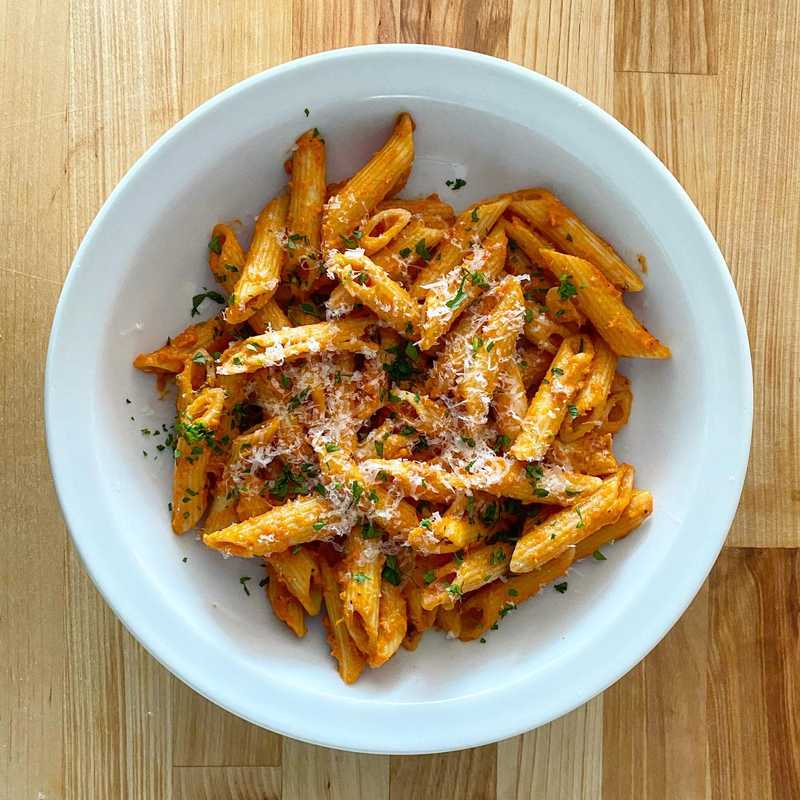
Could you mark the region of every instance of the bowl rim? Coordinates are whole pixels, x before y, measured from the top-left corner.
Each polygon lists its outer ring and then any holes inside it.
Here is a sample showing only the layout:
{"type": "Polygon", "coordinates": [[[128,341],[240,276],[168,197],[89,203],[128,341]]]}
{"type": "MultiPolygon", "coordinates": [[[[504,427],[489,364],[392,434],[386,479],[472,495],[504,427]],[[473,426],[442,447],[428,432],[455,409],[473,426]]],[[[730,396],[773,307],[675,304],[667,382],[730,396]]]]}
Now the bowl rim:
{"type": "MultiPolygon", "coordinates": [[[[57,495],[72,541],[93,583],[124,626],[162,665],[206,698],[252,723],[305,742],[358,752],[404,754],[441,752],[478,746],[523,733],[570,712],[610,686],[649,653],[675,624],[699,591],[723,545],[738,506],[750,453],[753,406],[752,368],[748,338],[742,310],[728,267],[705,221],[675,177],[641,141],[611,115],[570,88],[528,68],[498,58],[456,48],[414,44],[376,44],[325,51],[277,65],[234,84],[201,104],[160,136],[135,162],[108,196],[81,241],[63,285],[53,320],[48,346],[44,386],[45,431],[50,463],[57,495]],[[54,356],[72,301],[73,289],[82,267],[82,258],[100,232],[111,207],[158,150],[202,116],[211,113],[230,97],[270,78],[315,64],[344,59],[379,58],[383,55],[446,57],[456,64],[465,62],[528,81],[554,93],[594,117],[612,136],[622,140],[681,203],[713,257],[703,268],[716,271],[724,289],[723,301],[733,323],[729,332],[729,346],[735,350],[740,370],[735,387],[741,406],[736,417],[743,435],[728,444],[732,449],[727,461],[729,489],[718,515],[719,536],[707,542],[681,576],[680,591],[666,601],[657,624],[636,639],[638,645],[612,657],[612,665],[589,676],[556,711],[531,709],[508,716],[496,715],[490,726],[485,718],[480,721],[486,726],[460,726],[422,738],[423,746],[393,740],[394,730],[377,732],[374,726],[364,726],[363,734],[330,726],[324,730],[313,713],[316,697],[311,692],[305,715],[255,716],[237,693],[222,689],[173,644],[172,649],[148,625],[146,616],[136,606],[136,600],[122,592],[93,556],[90,541],[75,533],[86,526],[85,514],[65,479],[66,457],[57,401],[58,367],[54,356]]],[[[479,697],[480,693],[446,702],[461,703],[479,697]]],[[[355,710],[345,696],[340,708],[355,710]]],[[[392,703],[393,710],[416,704],[392,703]]]]}

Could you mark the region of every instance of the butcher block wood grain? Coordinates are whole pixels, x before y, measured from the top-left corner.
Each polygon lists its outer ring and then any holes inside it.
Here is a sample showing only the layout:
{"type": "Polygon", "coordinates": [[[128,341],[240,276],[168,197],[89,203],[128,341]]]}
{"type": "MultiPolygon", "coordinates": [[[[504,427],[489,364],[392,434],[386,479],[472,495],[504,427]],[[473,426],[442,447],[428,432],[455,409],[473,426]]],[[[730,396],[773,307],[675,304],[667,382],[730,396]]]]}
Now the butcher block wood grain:
{"type": "Polygon", "coordinates": [[[405,800],[410,798],[505,800],[789,800],[800,796],[800,288],[796,266],[800,260],[800,7],[791,0],[331,0],[0,0],[0,224],[6,243],[0,251],[0,358],[0,411],[6,447],[0,490],[6,509],[0,535],[0,800],[405,800]],[[576,89],[612,113],[644,140],[680,179],[710,225],[728,262],[745,310],[756,378],[753,453],[740,509],[724,551],[699,596],[654,652],[601,696],[537,731],[462,753],[414,757],[365,756],[315,747],[263,731],[217,708],[172,677],[131,638],[98,596],[69,543],[49,476],[41,411],[44,359],[53,311],[72,256],[98,208],[128,168],[159,135],[203,101],[242,78],[295,57],[352,44],[402,41],[457,46],[495,55],[540,71],[576,89]]]}

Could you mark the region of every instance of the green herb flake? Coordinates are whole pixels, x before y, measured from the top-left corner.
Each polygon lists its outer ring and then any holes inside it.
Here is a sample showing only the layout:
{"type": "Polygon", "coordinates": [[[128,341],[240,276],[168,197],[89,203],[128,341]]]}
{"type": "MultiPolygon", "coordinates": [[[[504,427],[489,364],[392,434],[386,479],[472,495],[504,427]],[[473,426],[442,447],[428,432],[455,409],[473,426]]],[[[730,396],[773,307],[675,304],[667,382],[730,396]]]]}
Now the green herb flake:
{"type": "Polygon", "coordinates": [[[577,295],[577,289],[572,281],[570,276],[565,273],[560,276],[558,291],[559,296],[562,301],[566,301],[572,297],[577,295]]]}
{"type": "Polygon", "coordinates": [[[599,550],[595,550],[592,555],[595,560],[599,561],[603,561],[607,560],[607,557],[599,550]]]}
{"type": "Polygon", "coordinates": [[[246,595],[250,597],[250,592],[246,584],[252,579],[248,576],[243,576],[238,579],[246,595]]]}
{"type": "Polygon", "coordinates": [[[382,573],[382,578],[395,586],[399,586],[402,580],[402,575],[399,569],[397,558],[395,555],[388,555],[387,554],[382,573]]]}
{"type": "Polygon", "coordinates": [[[461,178],[455,178],[457,179],[446,180],[445,183],[451,190],[455,191],[467,185],[467,181],[461,178]]]}
{"type": "Polygon", "coordinates": [[[221,251],[222,244],[219,235],[213,235],[208,243],[208,247],[209,251],[219,255],[221,251]]]}
{"type": "Polygon", "coordinates": [[[436,580],[436,576],[433,570],[428,570],[423,576],[423,580],[426,586],[430,584],[436,580]]]}
{"type": "Polygon", "coordinates": [[[414,249],[417,255],[425,261],[430,261],[432,257],[432,253],[427,246],[425,239],[423,238],[417,242],[414,249]]]}
{"type": "Polygon", "coordinates": [[[191,316],[193,317],[200,314],[199,308],[204,300],[209,299],[222,305],[225,305],[227,301],[219,292],[212,290],[205,290],[204,286],[204,291],[193,296],[192,299],[192,303],[191,316]]]}
{"type": "Polygon", "coordinates": [[[565,581],[554,585],[554,589],[558,592],[562,594],[566,592],[568,588],[568,582],[565,581]]]}

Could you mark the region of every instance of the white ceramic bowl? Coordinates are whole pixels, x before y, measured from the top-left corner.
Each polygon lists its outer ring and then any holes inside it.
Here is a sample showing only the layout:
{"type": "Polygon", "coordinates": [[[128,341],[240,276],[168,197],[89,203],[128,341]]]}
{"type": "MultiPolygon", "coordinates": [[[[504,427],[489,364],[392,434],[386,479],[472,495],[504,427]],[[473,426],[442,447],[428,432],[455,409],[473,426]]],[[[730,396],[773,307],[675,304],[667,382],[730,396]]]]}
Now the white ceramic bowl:
{"type": "Polygon", "coordinates": [[[459,50],[393,44],[323,53],[269,70],[229,89],[197,109],[162,137],[131,169],[103,206],[74,258],[53,323],[46,373],[46,424],[51,463],[58,494],[72,537],[94,582],[125,625],[159,661],[197,691],[243,718],[293,737],[347,750],[400,753],[441,751],[483,744],[539,726],[578,706],[624,675],[664,636],[696,594],[720,550],[738,503],[748,455],[752,413],[751,365],[743,317],[726,265],[707,227],[680,185],[646,147],[614,119],[580,96],[547,78],[506,62],[459,50]],[[408,109],[416,121],[416,162],[407,195],[437,191],[458,206],[510,188],[544,184],[552,187],[631,262],[642,252],[649,262],[646,290],[629,301],[649,327],[673,348],[673,360],[624,362],[621,368],[633,380],[635,403],[630,425],[619,438],[618,453],[637,466],[637,482],[655,495],[655,514],[639,533],[607,549],[608,561],[582,563],[571,571],[566,595],[547,590],[508,617],[485,645],[451,642],[432,631],[414,654],[402,651],[382,669],[368,672],[352,688],[341,684],[316,621],[305,640],[298,640],[276,621],[256,584],[261,572],[257,561],[224,560],[189,536],[175,537],[169,525],[170,458],[152,459],[156,445],[139,431],[172,421],[172,404],[155,400],[153,379],[132,369],[131,358],[188,324],[191,294],[213,283],[206,266],[208,231],[220,219],[251,217],[285,181],[282,164],[296,136],[311,124],[320,127],[328,143],[330,179],[346,177],[383,141],[397,112],[408,109]],[[468,186],[451,193],[444,180],[464,176],[468,186]],[[248,597],[238,580],[252,575],[248,597]]]}

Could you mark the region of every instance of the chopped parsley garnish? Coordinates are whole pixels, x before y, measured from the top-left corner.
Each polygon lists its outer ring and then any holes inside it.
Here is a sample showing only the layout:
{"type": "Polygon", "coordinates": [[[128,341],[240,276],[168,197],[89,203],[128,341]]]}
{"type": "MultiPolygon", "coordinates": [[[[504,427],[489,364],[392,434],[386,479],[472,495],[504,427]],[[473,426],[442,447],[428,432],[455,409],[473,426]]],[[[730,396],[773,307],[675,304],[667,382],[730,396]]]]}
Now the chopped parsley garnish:
{"type": "Polygon", "coordinates": [[[400,435],[407,436],[412,436],[417,432],[415,428],[405,423],[399,430],[400,435]]]}
{"type": "Polygon", "coordinates": [[[529,308],[525,308],[524,316],[524,320],[526,324],[532,322],[532,321],[534,317],[533,311],[529,308]]]}
{"type": "Polygon", "coordinates": [[[471,284],[484,288],[487,288],[489,284],[488,283],[483,273],[479,271],[470,274],[471,284]]]}
{"type": "Polygon", "coordinates": [[[382,578],[395,586],[399,586],[402,579],[402,575],[399,569],[396,555],[388,555],[387,554],[382,573],[382,578]]]}
{"type": "Polygon", "coordinates": [[[308,302],[302,302],[299,307],[306,314],[314,317],[319,319],[323,319],[324,315],[318,307],[312,303],[308,302]]]}
{"type": "Polygon", "coordinates": [[[467,296],[467,292],[464,292],[464,286],[468,273],[463,273],[460,284],[456,293],[451,299],[447,301],[445,305],[452,310],[455,310],[464,300],[467,296]]]}
{"type": "Polygon", "coordinates": [[[318,521],[312,525],[312,527],[315,531],[319,531],[323,529],[325,527],[326,523],[323,521],[318,521]]]}
{"type": "Polygon", "coordinates": [[[410,255],[412,251],[411,248],[406,247],[401,249],[398,253],[400,257],[405,259],[406,258],[410,255]]]}
{"type": "Polygon", "coordinates": [[[572,282],[571,277],[565,273],[560,276],[560,281],[558,291],[559,296],[562,301],[566,301],[577,294],[577,289],[572,282]]]}
{"type": "Polygon", "coordinates": [[[338,445],[334,443],[326,443],[325,448],[326,452],[331,453],[338,451],[340,449],[339,445],[338,445]]]}
{"type": "Polygon", "coordinates": [[[282,387],[286,389],[291,388],[291,381],[289,377],[285,374],[281,374],[279,379],[282,387]]]}
{"type": "Polygon", "coordinates": [[[607,560],[606,556],[599,550],[597,548],[592,554],[594,559],[598,561],[603,561],[607,560]]]}
{"type": "Polygon", "coordinates": [[[362,572],[357,572],[352,575],[353,580],[358,583],[363,583],[369,579],[367,575],[362,572]]]}
{"type": "Polygon", "coordinates": [[[353,481],[351,484],[350,490],[352,497],[351,505],[356,505],[364,492],[364,487],[357,481],[353,481]]]}
{"type": "Polygon", "coordinates": [[[314,127],[312,134],[314,138],[318,138],[322,139],[321,134],[318,128],[314,127]]]}
{"type": "Polygon", "coordinates": [[[460,437],[461,441],[469,447],[473,449],[476,445],[475,439],[471,437],[462,435],[460,437]]]}
{"type": "Polygon", "coordinates": [[[192,358],[192,362],[197,364],[204,365],[207,363],[207,359],[202,351],[199,351],[194,354],[192,358]]]}
{"type": "Polygon", "coordinates": [[[308,244],[309,241],[307,236],[302,234],[294,233],[287,236],[287,249],[291,250],[296,249],[301,244],[308,244]]]}
{"type": "Polygon", "coordinates": [[[430,585],[437,578],[433,570],[428,570],[423,576],[423,580],[426,585],[430,585]]]}
{"type": "MultiPolygon", "coordinates": [[[[386,348],[386,352],[395,356],[394,361],[383,364],[383,368],[394,382],[400,382],[409,379],[416,371],[415,363],[419,357],[419,352],[415,345],[411,345],[413,351],[408,349],[408,347],[399,344],[386,348]],[[411,352],[415,353],[415,357],[409,357],[411,352]]],[[[394,402],[391,390],[389,396],[390,401],[394,402]]],[[[396,394],[393,396],[399,400],[396,394]]]]}
{"type": "Polygon", "coordinates": [[[568,587],[568,582],[565,581],[554,585],[554,589],[558,592],[562,594],[566,592],[568,587]]]}
{"type": "Polygon", "coordinates": [[[381,537],[382,533],[380,529],[373,525],[372,521],[367,521],[367,523],[362,526],[362,538],[366,539],[379,538],[381,537]]]}
{"type": "Polygon", "coordinates": [[[304,113],[307,118],[310,114],[310,111],[308,107],[304,108],[304,113]]]}
{"type": "Polygon", "coordinates": [[[460,586],[452,582],[447,588],[447,592],[452,596],[458,598],[462,597],[462,590],[460,586]]]}
{"type": "Polygon", "coordinates": [[[412,361],[416,361],[419,357],[420,353],[418,347],[410,342],[406,344],[404,351],[406,357],[412,361]]]}
{"type": "Polygon", "coordinates": [[[490,525],[496,522],[498,518],[498,508],[496,503],[493,502],[485,506],[480,515],[482,520],[486,525],[490,525]]]}
{"type": "Polygon", "coordinates": [[[579,529],[584,528],[584,521],[582,515],[581,509],[577,506],[575,506],[575,510],[577,514],[580,521],[579,522],[576,526],[576,529],[579,529]]]}
{"type": "Polygon", "coordinates": [[[374,443],[374,447],[377,455],[379,458],[383,458],[384,452],[384,440],[376,440],[374,443]]]}
{"type": "Polygon", "coordinates": [[[574,419],[578,416],[578,410],[576,406],[572,404],[571,404],[567,406],[568,413],[571,418],[574,419]]]}
{"type": "Polygon", "coordinates": [[[251,577],[247,576],[241,576],[239,581],[246,595],[250,597],[250,592],[247,586],[247,582],[251,580],[251,577]]]}
{"type": "Polygon", "coordinates": [[[467,185],[467,181],[461,178],[455,178],[457,179],[446,180],[445,183],[448,187],[455,191],[467,185]]]}
{"type": "Polygon", "coordinates": [[[363,234],[359,229],[355,229],[349,237],[343,234],[340,237],[343,243],[348,247],[352,249],[357,248],[359,240],[361,239],[363,234]]]}
{"type": "Polygon", "coordinates": [[[483,339],[478,336],[474,336],[471,341],[471,345],[472,353],[475,354],[479,351],[483,344],[483,339]]]}
{"type": "Polygon", "coordinates": [[[218,255],[221,253],[221,241],[219,235],[213,235],[210,240],[208,244],[208,250],[218,255]]]}
{"type": "Polygon", "coordinates": [[[197,294],[192,297],[192,302],[191,317],[195,316],[200,313],[199,308],[202,303],[205,299],[209,299],[220,304],[225,305],[227,300],[218,292],[213,290],[205,290],[204,286],[204,292],[197,294]]]}
{"type": "Polygon", "coordinates": [[[260,580],[258,584],[260,588],[264,588],[268,583],[269,581],[269,577],[265,577],[260,580]]]}
{"type": "Polygon", "coordinates": [[[555,376],[560,376],[564,375],[564,370],[558,367],[554,367],[551,369],[551,373],[555,376]]]}
{"type": "Polygon", "coordinates": [[[424,238],[417,242],[414,249],[417,255],[421,257],[424,261],[428,262],[432,258],[432,254],[428,248],[424,238]]]}
{"type": "Polygon", "coordinates": [[[519,593],[517,589],[510,587],[507,592],[509,596],[514,597],[518,596],[519,593]]]}
{"type": "Polygon", "coordinates": [[[474,222],[478,222],[479,220],[479,216],[477,212],[477,208],[473,209],[470,216],[471,216],[471,220],[474,222]]]}
{"type": "Polygon", "coordinates": [[[432,528],[432,520],[429,518],[423,518],[420,522],[420,526],[429,530],[433,529],[432,528]]]}
{"type": "Polygon", "coordinates": [[[498,548],[498,549],[492,552],[490,556],[490,565],[494,565],[503,563],[506,559],[506,553],[502,548],[498,548]]]}

